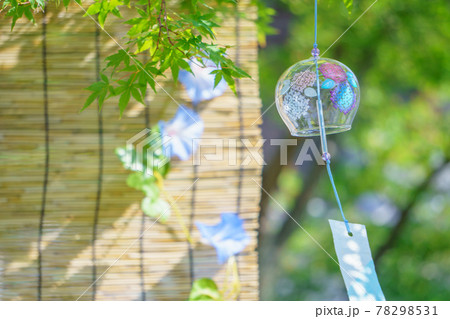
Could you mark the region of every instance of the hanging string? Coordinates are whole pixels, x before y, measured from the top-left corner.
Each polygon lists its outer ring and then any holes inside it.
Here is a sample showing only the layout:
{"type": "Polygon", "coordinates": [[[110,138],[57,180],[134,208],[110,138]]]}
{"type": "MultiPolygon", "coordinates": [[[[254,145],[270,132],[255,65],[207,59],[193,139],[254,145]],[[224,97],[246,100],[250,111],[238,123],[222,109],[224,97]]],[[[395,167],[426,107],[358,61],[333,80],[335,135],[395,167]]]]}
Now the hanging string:
{"type": "Polygon", "coordinates": [[[317,13],[317,4],[318,0],[315,0],[314,15],[314,47],[312,51],[312,56],[313,54],[316,70],[317,99],[317,109],[321,143],[322,151],[322,157],[326,164],[328,174],[334,193],[337,203],[348,233],[351,237],[353,235],[350,229],[349,223],[344,214],[340,200],[332,174],[330,164],[331,155],[328,152],[327,142],[326,135],[325,127],[323,115],[323,109],[321,100],[320,95],[320,88],[319,73],[318,60],[320,52],[318,48],[317,39],[317,20],[318,22],[317,13]]]}
{"type": "Polygon", "coordinates": [[[317,40],[317,0],[315,0],[314,15],[315,19],[314,32],[314,48],[316,49],[318,47],[317,40]]]}

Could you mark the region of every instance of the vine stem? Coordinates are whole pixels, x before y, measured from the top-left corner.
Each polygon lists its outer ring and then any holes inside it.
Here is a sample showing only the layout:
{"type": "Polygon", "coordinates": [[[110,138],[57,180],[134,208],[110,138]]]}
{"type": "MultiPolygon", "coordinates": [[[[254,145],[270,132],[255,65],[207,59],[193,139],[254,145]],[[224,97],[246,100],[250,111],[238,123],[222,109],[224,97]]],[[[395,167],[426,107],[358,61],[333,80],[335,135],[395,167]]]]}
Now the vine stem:
{"type": "Polygon", "coordinates": [[[160,173],[156,170],[153,172],[156,179],[156,183],[158,187],[163,194],[169,202],[175,213],[177,220],[183,231],[185,235],[187,241],[192,245],[194,244],[193,239],[192,241],[191,235],[183,219],[179,208],[172,196],[165,190],[164,184],[164,180],[160,173]]]}
{"type": "Polygon", "coordinates": [[[230,271],[229,260],[227,266],[225,273],[225,276],[224,280],[222,284],[222,289],[220,290],[221,294],[224,298],[225,300],[225,295],[229,288],[229,283],[230,271]]]}
{"type": "Polygon", "coordinates": [[[227,265],[225,281],[224,282],[222,292],[223,290],[224,299],[237,300],[241,290],[241,284],[238,271],[237,262],[235,256],[231,256],[228,260],[228,264],[227,265]],[[232,276],[231,288],[230,292],[225,296],[225,293],[228,289],[229,283],[228,278],[229,280],[230,272],[232,276]]]}

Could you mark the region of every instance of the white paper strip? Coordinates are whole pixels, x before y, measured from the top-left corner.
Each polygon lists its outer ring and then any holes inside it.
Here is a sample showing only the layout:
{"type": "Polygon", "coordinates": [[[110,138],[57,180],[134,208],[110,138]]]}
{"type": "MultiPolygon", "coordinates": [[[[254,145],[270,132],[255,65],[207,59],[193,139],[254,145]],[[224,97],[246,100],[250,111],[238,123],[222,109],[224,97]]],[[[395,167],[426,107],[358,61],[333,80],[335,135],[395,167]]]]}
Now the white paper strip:
{"type": "Polygon", "coordinates": [[[350,229],[354,236],[349,236],[344,222],[333,220],[329,220],[333,236],[336,253],[338,258],[341,270],[350,301],[386,301],[380,286],[375,269],[368,240],[366,229],[364,225],[356,224],[350,224],[350,229]]]}

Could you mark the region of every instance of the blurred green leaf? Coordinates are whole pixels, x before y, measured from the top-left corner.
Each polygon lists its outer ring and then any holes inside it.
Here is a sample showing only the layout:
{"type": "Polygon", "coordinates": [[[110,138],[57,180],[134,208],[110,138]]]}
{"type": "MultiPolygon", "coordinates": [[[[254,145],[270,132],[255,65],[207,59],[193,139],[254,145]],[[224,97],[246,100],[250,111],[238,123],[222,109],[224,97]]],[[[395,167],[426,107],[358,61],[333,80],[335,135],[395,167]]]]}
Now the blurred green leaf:
{"type": "Polygon", "coordinates": [[[163,223],[167,221],[171,214],[171,208],[170,204],[166,201],[160,198],[155,198],[145,197],[141,203],[141,208],[146,215],[153,218],[158,219],[159,222],[163,223]]]}
{"type": "Polygon", "coordinates": [[[190,301],[220,301],[224,299],[220,293],[216,284],[212,279],[208,278],[202,278],[194,281],[189,298],[190,301]]]}
{"type": "Polygon", "coordinates": [[[343,0],[343,2],[347,9],[349,14],[351,14],[352,9],[353,5],[353,0],[343,0]]]}

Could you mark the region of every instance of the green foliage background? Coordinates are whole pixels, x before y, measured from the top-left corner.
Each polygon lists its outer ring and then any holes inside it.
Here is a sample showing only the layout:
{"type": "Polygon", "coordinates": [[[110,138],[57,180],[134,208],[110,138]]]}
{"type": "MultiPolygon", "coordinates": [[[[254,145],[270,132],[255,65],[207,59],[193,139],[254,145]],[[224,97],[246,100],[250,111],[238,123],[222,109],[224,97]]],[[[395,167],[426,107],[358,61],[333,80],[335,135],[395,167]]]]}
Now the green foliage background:
{"type": "MultiPolygon", "coordinates": [[[[446,0],[420,1],[378,0],[359,21],[334,44],[324,56],[338,60],[350,67],[357,76],[361,86],[361,103],[351,131],[330,137],[332,157],[332,167],[347,217],[351,222],[366,224],[373,255],[380,254],[376,265],[380,282],[387,300],[450,300],[450,167],[447,163],[449,158],[450,68],[450,2],[446,0]],[[391,224],[376,225],[376,216],[365,215],[356,204],[362,194],[376,194],[388,199],[399,211],[391,224]],[[382,245],[387,250],[380,252],[382,245]]],[[[283,241],[278,240],[286,216],[274,202],[263,205],[261,244],[261,299],[278,300],[313,300],[346,299],[339,267],[298,227],[283,241]]],[[[260,83],[264,109],[273,104],[276,81],[286,68],[298,61],[309,58],[314,38],[314,1],[283,0],[275,1],[265,0],[266,4],[276,10],[273,25],[279,34],[267,37],[267,46],[260,50],[260,83]]],[[[340,219],[329,182],[322,167],[318,184],[313,186],[308,178],[311,173],[312,167],[295,168],[291,166],[283,167],[277,179],[276,197],[330,254],[335,257],[331,234],[327,219],[340,219]],[[312,193],[302,207],[294,207],[295,200],[308,193],[312,193]]],[[[319,2],[318,43],[322,53],[375,1],[371,0],[354,0],[349,15],[346,7],[351,1],[323,1],[319,2]]],[[[264,131],[266,136],[287,132],[274,106],[264,115],[264,131]]],[[[265,178],[276,169],[270,165],[265,168],[265,178]]]]}

